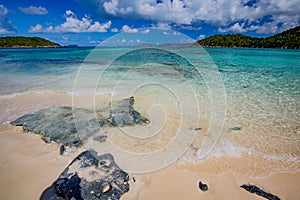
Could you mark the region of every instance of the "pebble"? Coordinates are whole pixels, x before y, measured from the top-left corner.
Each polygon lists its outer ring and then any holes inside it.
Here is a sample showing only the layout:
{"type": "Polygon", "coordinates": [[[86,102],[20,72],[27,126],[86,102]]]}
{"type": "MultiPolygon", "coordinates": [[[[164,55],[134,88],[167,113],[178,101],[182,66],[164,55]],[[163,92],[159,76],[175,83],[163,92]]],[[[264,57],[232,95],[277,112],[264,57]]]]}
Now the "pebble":
{"type": "Polygon", "coordinates": [[[207,191],[208,189],[208,188],[207,184],[203,183],[200,181],[199,184],[199,188],[203,191],[207,191]]]}
{"type": "Polygon", "coordinates": [[[106,193],[110,191],[112,187],[110,184],[107,184],[107,185],[103,187],[102,192],[102,193],[106,193]]]}

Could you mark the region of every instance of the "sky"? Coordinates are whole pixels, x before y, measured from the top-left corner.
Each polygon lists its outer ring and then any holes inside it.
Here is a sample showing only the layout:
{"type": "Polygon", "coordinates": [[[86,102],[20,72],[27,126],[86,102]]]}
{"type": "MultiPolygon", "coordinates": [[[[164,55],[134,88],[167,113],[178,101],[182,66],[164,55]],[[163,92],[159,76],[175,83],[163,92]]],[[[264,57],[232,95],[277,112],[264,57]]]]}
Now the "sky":
{"type": "MultiPolygon", "coordinates": [[[[120,37],[117,41],[128,45],[146,43],[148,37],[153,39],[153,43],[168,43],[180,36],[185,35],[194,40],[202,39],[217,34],[239,33],[256,37],[264,37],[276,34],[300,24],[300,0],[0,0],[0,37],[5,36],[28,36],[32,37],[36,36],[45,38],[62,45],[96,46],[101,42],[117,34],[126,34],[129,38],[123,39],[120,37]]],[[[187,39],[186,42],[191,41],[187,39]]]]}

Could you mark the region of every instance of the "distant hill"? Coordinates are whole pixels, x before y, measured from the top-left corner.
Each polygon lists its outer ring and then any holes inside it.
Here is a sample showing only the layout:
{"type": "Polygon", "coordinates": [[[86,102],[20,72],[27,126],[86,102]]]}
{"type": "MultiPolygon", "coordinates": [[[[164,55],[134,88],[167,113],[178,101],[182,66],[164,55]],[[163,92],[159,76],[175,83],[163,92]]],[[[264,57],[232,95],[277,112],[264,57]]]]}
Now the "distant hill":
{"type": "Polygon", "coordinates": [[[207,47],[207,46],[214,47],[237,47],[260,48],[283,48],[296,49],[300,49],[300,26],[296,27],[288,30],[276,35],[265,38],[255,38],[248,36],[247,36],[240,34],[235,34],[219,35],[221,34],[216,35],[200,40],[195,44],[198,44],[207,47]]]}
{"type": "Polygon", "coordinates": [[[36,48],[55,47],[60,47],[60,45],[56,43],[54,43],[48,40],[42,38],[36,37],[28,37],[14,36],[11,36],[7,37],[0,37],[0,48],[36,48]]]}

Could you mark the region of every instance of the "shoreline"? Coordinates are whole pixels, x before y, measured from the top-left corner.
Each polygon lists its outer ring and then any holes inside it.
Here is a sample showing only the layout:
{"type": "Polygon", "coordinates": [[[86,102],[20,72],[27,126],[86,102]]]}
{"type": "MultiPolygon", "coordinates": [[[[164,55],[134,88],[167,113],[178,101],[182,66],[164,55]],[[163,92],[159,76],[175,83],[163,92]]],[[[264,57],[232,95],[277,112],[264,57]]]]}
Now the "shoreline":
{"type": "MultiPolygon", "coordinates": [[[[0,107],[0,112],[2,115],[0,119],[0,130],[11,130],[12,126],[8,123],[25,114],[31,113],[44,108],[62,106],[73,106],[83,108],[90,108],[90,109],[107,107],[108,103],[111,99],[111,94],[97,94],[94,99],[96,104],[92,106],[93,102],[89,99],[90,95],[81,94],[79,100],[76,96],[76,103],[72,98],[72,94],[63,92],[58,93],[52,92],[43,92],[39,93],[33,92],[28,92],[30,93],[18,94],[19,95],[0,98],[0,103],[4,106],[0,107]]],[[[242,157],[246,157],[250,160],[256,160],[260,163],[264,163],[261,161],[266,161],[275,166],[281,166],[282,169],[288,169],[282,165],[283,162],[300,163],[300,159],[297,148],[293,150],[297,153],[287,154],[280,154],[286,152],[275,152],[261,151],[253,146],[244,139],[237,140],[232,133],[241,135],[241,133],[247,132],[251,134],[250,130],[245,129],[238,132],[228,131],[227,129],[231,126],[227,126],[223,130],[216,146],[208,158],[213,162],[224,159],[233,163],[242,157]]],[[[191,127],[188,125],[186,130],[190,133],[196,134],[196,138],[188,151],[188,156],[184,157],[183,161],[189,163],[198,164],[202,165],[205,160],[202,159],[199,151],[205,139],[209,139],[206,134],[210,123],[204,118],[200,118],[199,124],[200,130],[194,130],[195,127],[191,127]]],[[[145,116],[154,117],[158,126],[161,120],[162,121],[160,114],[149,113],[152,104],[151,99],[148,95],[137,96],[135,104],[136,109],[140,111],[145,116]]],[[[167,116],[172,116],[168,122],[166,127],[162,129],[164,137],[173,136],[167,132],[174,132],[176,128],[180,123],[178,114],[169,104],[164,112],[167,112],[167,116]]],[[[125,127],[124,130],[131,132],[135,130],[133,127],[125,127]]],[[[104,130],[109,134],[114,134],[115,130],[111,130],[104,130]]],[[[137,130],[148,131],[142,127],[141,127],[137,130]]],[[[122,146],[118,139],[113,141],[115,141],[122,146]]],[[[297,166],[293,164],[293,169],[297,168],[297,166]]],[[[248,165],[252,162],[244,162],[248,165]]],[[[296,145],[296,143],[292,143],[291,146],[296,145]]],[[[115,99],[122,98],[122,95],[115,99]]],[[[235,164],[235,168],[239,167],[235,164]]],[[[154,98],[158,99],[155,95],[154,98]]],[[[300,170],[300,164],[298,168],[300,170]]],[[[131,140],[126,139],[130,142],[131,140]]]]}

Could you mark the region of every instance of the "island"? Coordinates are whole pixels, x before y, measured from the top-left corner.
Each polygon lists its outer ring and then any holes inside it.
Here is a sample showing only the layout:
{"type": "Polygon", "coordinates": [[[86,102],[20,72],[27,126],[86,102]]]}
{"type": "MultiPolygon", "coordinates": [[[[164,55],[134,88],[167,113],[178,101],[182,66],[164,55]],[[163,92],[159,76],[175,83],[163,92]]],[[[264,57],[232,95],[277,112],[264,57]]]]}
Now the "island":
{"type": "Polygon", "coordinates": [[[0,37],[0,48],[47,48],[60,47],[60,45],[56,43],[50,41],[43,38],[37,37],[31,37],[13,36],[10,36],[6,37],[0,37]]]}
{"type": "Polygon", "coordinates": [[[269,37],[263,38],[258,38],[247,36],[240,34],[215,35],[198,41],[193,45],[200,45],[206,47],[224,47],[257,48],[277,48],[296,49],[300,49],[300,26],[290,29],[278,34],[269,37]]]}

